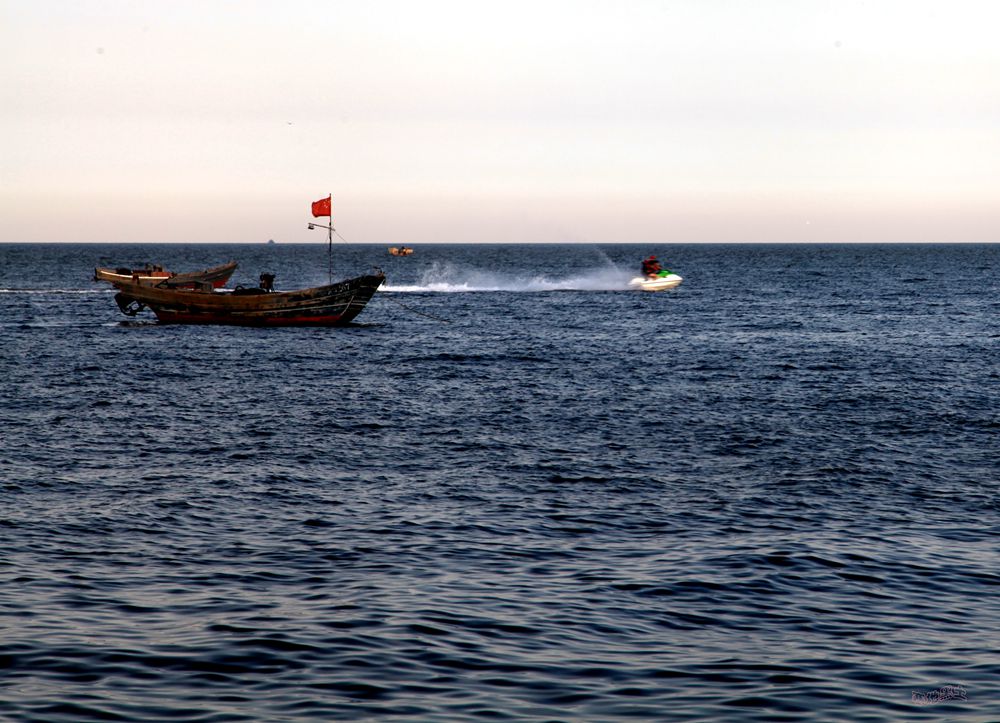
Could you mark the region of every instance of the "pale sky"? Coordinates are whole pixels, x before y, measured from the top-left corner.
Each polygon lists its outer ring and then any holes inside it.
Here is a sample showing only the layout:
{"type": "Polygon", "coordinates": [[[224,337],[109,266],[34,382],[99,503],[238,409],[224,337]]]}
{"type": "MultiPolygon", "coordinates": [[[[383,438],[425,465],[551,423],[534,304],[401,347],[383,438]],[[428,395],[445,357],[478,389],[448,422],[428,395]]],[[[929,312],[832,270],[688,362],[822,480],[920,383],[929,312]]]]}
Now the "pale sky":
{"type": "Polygon", "coordinates": [[[395,244],[442,242],[1000,242],[1000,4],[984,1],[634,0],[428,0],[400,2],[385,0],[160,0],[0,0],[0,241],[169,242],[324,242],[324,235],[306,230],[311,202],[332,193],[335,225],[347,241],[395,244]]]}

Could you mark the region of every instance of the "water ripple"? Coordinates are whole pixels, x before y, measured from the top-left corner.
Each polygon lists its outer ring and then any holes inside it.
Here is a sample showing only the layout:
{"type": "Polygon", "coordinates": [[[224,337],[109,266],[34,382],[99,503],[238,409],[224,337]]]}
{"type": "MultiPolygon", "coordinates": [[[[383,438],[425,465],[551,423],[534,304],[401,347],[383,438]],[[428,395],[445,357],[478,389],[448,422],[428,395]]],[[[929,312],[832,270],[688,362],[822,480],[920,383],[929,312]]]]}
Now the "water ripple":
{"type": "MultiPolygon", "coordinates": [[[[447,325],[373,301],[364,325],[338,330],[254,330],[117,323],[111,299],[63,276],[121,248],[0,248],[0,288],[33,290],[0,294],[3,345],[0,546],[0,717],[14,721],[279,721],[396,718],[424,721],[541,720],[807,721],[991,720],[1000,688],[992,631],[998,629],[996,431],[1000,427],[995,286],[981,272],[1000,265],[997,247],[676,247],[691,272],[677,294],[655,295],[573,287],[588,272],[560,282],[561,255],[551,248],[437,247],[396,267],[409,304],[451,320],[447,325]],[[961,685],[967,698],[918,706],[911,695],[961,685]],[[495,266],[503,290],[462,293],[463,278],[488,287],[495,266]],[[450,293],[433,294],[420,279],[431,267],[450,293]],[[928,295],[927,267],[952,280],[928,295]],[[557,291],[515,281],[542,278],[557,291]],[[854,263],[856,276],[832,272],[854,263]]],[[[284,253],[290,284],[311,274],[311,248],[243,246],[249,264],[284,253]]],[[[175,266],[213,265],[215,248],[153,248],[175,266]]],[[[593,264],[627,267],[651,249],[618,245],[595,251],[593,264]]],[[[363,260],[371,247],[348,247],[348,259],[363,260]]]]}

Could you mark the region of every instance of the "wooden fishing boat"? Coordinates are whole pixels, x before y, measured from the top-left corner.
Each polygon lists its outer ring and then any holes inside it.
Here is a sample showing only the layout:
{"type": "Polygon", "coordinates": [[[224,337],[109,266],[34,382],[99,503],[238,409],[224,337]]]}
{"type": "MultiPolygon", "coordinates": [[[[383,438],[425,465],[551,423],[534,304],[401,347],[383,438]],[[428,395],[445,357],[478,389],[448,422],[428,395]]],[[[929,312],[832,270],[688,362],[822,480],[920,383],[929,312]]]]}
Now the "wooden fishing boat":
{"type": "Polygon", "coordinates": [[[176,276],[161,280],[152,285],[131,277],[111,281],[118,290],[115,300],[122,313],[133,317],[148,307],[162,323],[258,326],[337,326],[349,323],[362,311],[386,278],[379,268],[373,273],[333,283],[332,248],[333,229],[331,207],[332,195],[311,204],[313,217],[325,216],[331,218],[330,224],[308,223],[308,229],[321,228],[328,230],[329,285],[291,291],[274,291],[274,273],[260,274],[260,288],[245,288],[238,286],[232,290],[220,290],[212,279],[200,279],[192,283],[193,288],[179,288],[175,282],[176,276]]]}
{"type": "Polygon", "coordinates": [[[400,247],[389,247],[389,253],[394,256],[407,256],[413,254],[413,249],[405,246],[400,247]]]}
{"type": "MultiPolygon", "coordinates": [[[[163,286],[149,286],[132,282],[117,282],[115,300],[122,313],[132,317],[148,307],[162,323],[239,325],[246,326],[336,326],[349,323],[361,312],[385,279],[384,274],[379,271],[374,274],[361,276],[329,285],[293,291],[270,291],[263,288],[239,288],[229,291],[214,290],[209,283],[201,283],[197,289],[180,289],[163,286]]],[[[262,287],[271,285],[274,275],[266,274],[262,276],[262,287]]]]}
{"type": "Polygon", "coordinates": [[[111,282],[112,284],[125,283],[136,283],[147,286],[164,285],[174,288],[193,288],[199,284],[207,282],[215,288],[223,288],[239,264],[235,260],[225,264],[200,271],[180,273],[166,271],[162,266],[149,264],[139,269],[132,269],[124,267],[114,268],[95,268],[94,280],[111,282]]]}

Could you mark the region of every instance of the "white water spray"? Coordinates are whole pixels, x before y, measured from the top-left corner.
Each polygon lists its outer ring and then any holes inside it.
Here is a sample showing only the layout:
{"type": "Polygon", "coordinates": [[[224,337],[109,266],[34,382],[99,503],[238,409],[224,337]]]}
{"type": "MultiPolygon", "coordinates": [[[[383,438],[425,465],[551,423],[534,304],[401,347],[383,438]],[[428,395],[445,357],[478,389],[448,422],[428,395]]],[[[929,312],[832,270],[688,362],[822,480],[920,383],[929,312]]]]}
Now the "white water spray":
{"type": "Polygon", "coordinates": [[[567,290],[590,290],[595,291],[626,290],[630,279],[634,274],[620,269],[612,264],[597,268],[577,270],[567,275],[502,273],[473,267],[461,266],[449,263],[434,263],[423,275],[418,283],[409,285],[386,284],[383,290],[393,292],[439,292],[444,293],[467,292],[537,292],[567,290]]]}

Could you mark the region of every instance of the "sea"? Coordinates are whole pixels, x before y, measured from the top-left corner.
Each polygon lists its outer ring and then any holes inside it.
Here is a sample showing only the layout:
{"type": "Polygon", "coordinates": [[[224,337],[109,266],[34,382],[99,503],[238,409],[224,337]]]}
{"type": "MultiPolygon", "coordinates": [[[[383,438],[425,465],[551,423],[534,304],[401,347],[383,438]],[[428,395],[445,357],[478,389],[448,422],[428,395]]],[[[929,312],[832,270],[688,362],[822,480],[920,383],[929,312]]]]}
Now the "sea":
{"type": "Polygon", "coordinates": [[[328,244],[64,244],[0,244],[0,720],[57,723],[112,721],[224,723],[242,721],[999,721],[1000,695],[1000,245],[814,244],[416,244],[411,257],[391,257],[382,245],[328,244]],[[353,324],[342,328],[248,328],[159,324],[148,312],[126,318],[92,269],[153,263],[188,272],[231,260],[241,263],[229,285],[256,286],[260,272],[275,272],[277,290],[317,285],[382,269],[388,281],[353,324]],[[679,287],[656,294],[629,289],[648,253],[685,279],[679,287]]]}

